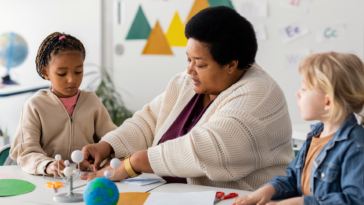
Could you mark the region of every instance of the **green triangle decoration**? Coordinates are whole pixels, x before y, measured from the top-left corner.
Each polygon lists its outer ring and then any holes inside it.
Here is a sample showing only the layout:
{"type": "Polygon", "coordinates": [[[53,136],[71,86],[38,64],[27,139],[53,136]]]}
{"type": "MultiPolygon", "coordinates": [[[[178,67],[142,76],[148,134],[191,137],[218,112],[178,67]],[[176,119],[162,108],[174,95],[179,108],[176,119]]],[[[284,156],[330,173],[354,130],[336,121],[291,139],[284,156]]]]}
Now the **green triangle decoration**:
{"type": "Polygon", "coordinates": [[[144,39],[147,40],[151,31],[151,27],[149,24],[141,6],[142,5],[140,5],[136,15],[128,33],[126,40],[144,39]]]}
{"type": "Polygon", "coordinates": [[[231,8],[235,10],[234,6],[232,5],[231,0],[208,0],[208,4],[209,3],[211,7],[220,6],[226,6],[231,8]]]}

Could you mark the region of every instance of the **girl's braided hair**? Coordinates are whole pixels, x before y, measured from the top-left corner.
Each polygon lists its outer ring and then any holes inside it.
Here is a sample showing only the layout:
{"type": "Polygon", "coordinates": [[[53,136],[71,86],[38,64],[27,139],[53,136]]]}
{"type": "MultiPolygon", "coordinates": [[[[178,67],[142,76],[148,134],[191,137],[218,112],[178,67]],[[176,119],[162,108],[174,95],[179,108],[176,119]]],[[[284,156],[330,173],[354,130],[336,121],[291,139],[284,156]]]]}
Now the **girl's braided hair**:
{"type": "Polygon", "coordinates": [[[41,78],[45,79],[41,71],[42,71],[42,66],[47,66],[49,61],[51,58],[51,54],[56,55],[60,52],[63,51],[79,51],[82,53],[84,60],[86,56],[85,51],[85,49],[82,43],[76,38],[68,34],[63,34],[59,32],[55,32],[46,37],[46,38],[42,43],[39,48],[36,58],[35,62],[36,64],[36,69],[38,74],[41,78]]]}

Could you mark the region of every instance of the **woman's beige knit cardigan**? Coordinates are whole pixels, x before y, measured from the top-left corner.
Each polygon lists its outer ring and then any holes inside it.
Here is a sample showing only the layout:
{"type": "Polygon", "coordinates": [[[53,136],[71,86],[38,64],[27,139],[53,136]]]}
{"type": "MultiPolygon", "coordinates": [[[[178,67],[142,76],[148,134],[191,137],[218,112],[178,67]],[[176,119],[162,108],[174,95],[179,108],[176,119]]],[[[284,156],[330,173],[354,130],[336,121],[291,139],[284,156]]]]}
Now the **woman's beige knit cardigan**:
{"type": "MultiPolygon", "coordinates": [[[[292,132],[291,123],[284,94],[278,85],[268,74],[255,64],[243,76],[240,80],[224,91],[219,94],[193,129],[187,134],[159,145],[158,142],[180,113],[195,94],[190,76],[185,72],[174,77],[170,82],[165,92],[158,96],[149,104],[145,105],[141,111],[136,112],[132,118],[124,122],[120,127],[104,136],[101,140],[107,142],[113,147],[116,157],[121,158],[141,150],[148,149],[148,157],[153,171],[159,176],[174,176],[187,178],[189,184],[203,185],[252,191],[271,180],[275,175],[285,175],[285,169],[294,157],[291,142],[291,136],[292,132]]],[[[141,84],[147,90],[149,86],[141,84]]]]}

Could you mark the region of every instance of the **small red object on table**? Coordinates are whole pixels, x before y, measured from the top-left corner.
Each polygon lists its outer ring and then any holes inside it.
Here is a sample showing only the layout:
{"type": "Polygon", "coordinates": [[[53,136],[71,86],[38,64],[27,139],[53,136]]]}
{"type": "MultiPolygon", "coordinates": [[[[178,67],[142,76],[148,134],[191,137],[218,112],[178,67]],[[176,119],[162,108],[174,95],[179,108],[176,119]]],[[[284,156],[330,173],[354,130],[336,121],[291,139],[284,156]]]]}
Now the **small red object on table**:
{"type": "Polygon", "coordinates": [[[227,195],[226,196],[224,192],[218,192],[216,193],[216,197],[214,203],[215,204],[216,204],[220,202],[222,200],[233,198],[238,196],[238,193],[230,193],[227,195]]]}

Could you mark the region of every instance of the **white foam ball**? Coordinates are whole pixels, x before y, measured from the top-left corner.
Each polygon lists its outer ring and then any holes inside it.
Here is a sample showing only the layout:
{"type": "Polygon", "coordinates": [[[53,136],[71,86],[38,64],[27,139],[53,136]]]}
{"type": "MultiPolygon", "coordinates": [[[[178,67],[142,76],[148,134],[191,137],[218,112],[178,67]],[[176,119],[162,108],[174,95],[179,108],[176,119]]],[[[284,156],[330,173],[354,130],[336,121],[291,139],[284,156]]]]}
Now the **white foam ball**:
{"type": "Polygon", "coordinates": [[[56,161],[60,161],[61,159],[61,155],[57,154],[55,157],[56,161]]]}
{"type": "Polygon", "coordinates": [[[56,166],[52,166],[51,168],[52,170],[56,170],[56,166]]]}
{"type": "Polygon", "coordinates": [[[109,178],[111,175],[110,170],[109,172],[108,170],[104,172],[104,176],[107,178],[109,178]]]}
{"type": "Polygon", "coordinates": [[[120,167],[120,166],[121,163],[119,159],[115,158],[113,158],[110,162],[110,166],[114,169],[118,169],[116,168],[120,167]]]}
{"type": "Polygon", "coordinates": [[[69,160],[65,160],[64,163],[66,166],[69,166],[70,163],[69,160]]]}
{"type": "Polygon", "coordinates": [[[83,153],[79,150],[76,150],[72,152],[71,156],[72,160],[76,163],[79,163],[83,161],[84,157],[83,153]]]}
{"type": "Polygon", "coordinates": [[[65,175],[65,176],[69,177],[70,176],[73,174],[73,169],[71,167],[67,167],[63,170],[65,175]]]}

